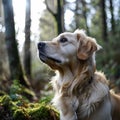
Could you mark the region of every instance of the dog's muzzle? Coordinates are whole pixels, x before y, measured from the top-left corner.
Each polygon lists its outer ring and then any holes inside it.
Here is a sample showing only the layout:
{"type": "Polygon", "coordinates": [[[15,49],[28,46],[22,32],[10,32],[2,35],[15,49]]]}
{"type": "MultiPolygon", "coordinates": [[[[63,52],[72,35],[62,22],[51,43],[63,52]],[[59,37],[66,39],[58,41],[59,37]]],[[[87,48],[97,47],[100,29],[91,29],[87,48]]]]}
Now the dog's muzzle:
{"type": "Polygon", "coordinates": [[[61,63],[61,60],[59,60],[48,55],[47,54],[45,48],[46,50],[46,43],[42,42],[39,42],[38,45],[39,55],[39,59],[40,57],[41,61],[46,62],[47,60],[51,60],[58,63],[61,63]]]}
{"type": "Polygon", "coordinates": [[[45,48],[46,44],[43,42],[39,42],[38,45],[39,55],[39,59],[40,57],[41,61],[45,62],[47,58],[47,56],[45,52],[45,48]]]}

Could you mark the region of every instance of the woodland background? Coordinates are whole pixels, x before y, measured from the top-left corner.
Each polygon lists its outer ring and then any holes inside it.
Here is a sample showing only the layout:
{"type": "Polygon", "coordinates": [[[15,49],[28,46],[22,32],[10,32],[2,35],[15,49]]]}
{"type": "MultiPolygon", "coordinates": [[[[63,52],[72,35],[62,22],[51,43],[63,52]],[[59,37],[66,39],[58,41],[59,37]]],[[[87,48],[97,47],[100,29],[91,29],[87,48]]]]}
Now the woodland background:
{"type": "MultiPolygon", "coordinates": [[[[47,84],[50,80],[50,77],[55,74],[51,69],[42,63],[40,61],[37,54],[37,45],[38,41],[51,40],[59,34],[65,31],[69,31],[72,32],[76,29],[85,29],[87,34],[93,37],[97,40],[99,44],[103,46],[103,49],[97,53],[96,57],[97,61],[97,69],[103,71],[106,75],[109,80],[115,85],[111,86],[120,90],[120,0],[34,0],[41,8],[41,4],[45,7],[39,14],[40,16],[38,22],[38,30],[34,31],[31,26],[34,18],[30,13],[37,14],[32,12],[31,5],[32,7],[33,0],[20,0],[26,10],[22,13],[24,17],[25,15],[24,23],[19,24],[24,28],[21,35],[16,19],[22,19],[16,17],[14,13],[15,13],[17,6],[13,3],[18,0],[0,0],[0,91],[4,92],[10,95],[12,94],[13,98],[20,94],[23,89],[19,91],[17,88],[22,85],[25,89],[29,89],[30,93],[25,94],[24,96],[27,96],[29,100],[34,101],[40,99],[44,96],[48,96],[51,91],[51,85],[47,84]],[[23,43],[21,48],[20,46],[21,42],[23,43]],[[23,35],[24,38],[18,37],[23,35]],[[38,1],[42,1],[40,5],[38,1]],[[32,95],[32,99],[28,94],[32,95]]],[[[24,8],[20,8],[21,11],[24,8]]]]}

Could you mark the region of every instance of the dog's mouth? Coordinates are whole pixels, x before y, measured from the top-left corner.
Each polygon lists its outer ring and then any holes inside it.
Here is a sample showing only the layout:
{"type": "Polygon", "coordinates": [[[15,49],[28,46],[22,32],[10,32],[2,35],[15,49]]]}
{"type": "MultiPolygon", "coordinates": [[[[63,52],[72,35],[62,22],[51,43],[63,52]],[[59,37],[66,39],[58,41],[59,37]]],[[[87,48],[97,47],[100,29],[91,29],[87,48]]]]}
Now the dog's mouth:
{"type": "Polygon", "coordinates": [[[41,61],[45,63],[49,60],[51,60],[58,63],[61,63],[62,61],[56,58],[54,58],[45,54],[46,53],[40,52],[39,51],[39,56],[41,61]]]}

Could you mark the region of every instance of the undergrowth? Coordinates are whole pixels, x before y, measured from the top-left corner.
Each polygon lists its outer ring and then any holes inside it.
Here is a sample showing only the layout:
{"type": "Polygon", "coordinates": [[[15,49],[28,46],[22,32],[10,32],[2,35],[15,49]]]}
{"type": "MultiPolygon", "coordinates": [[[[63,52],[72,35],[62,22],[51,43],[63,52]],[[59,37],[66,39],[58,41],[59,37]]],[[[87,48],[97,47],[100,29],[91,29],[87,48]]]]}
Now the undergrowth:
{"type": "MultiPolygon", "coordinates": [[[[10,89],[10,93],[9,94],[3,93],[5,92],[0,92],[0,120],[59,120],[59,114],[57,110],[50,104],[51,96],[48,96],[43,98],[38,101],[40,102],[30,102],[28,98],[25,96],[24,91],[25,93],[23,86],[20,85],[18,81],[14,81],[14,82],[10,89]]],[[[31,95],[31,92],[30,93],[31,95]]]]}

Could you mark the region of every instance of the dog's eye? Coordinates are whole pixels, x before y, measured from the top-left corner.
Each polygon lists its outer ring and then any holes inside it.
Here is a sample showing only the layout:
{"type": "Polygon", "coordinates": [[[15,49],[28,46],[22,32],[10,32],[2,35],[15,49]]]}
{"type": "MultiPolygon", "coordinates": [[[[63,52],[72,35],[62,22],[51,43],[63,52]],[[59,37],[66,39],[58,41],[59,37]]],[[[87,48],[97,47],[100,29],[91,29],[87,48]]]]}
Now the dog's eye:
{"type": "Polygon", "coordinates": [[[68,41],[67,38],[61,38],[59,41],[62,43],[64,43],[68,41]]]}

